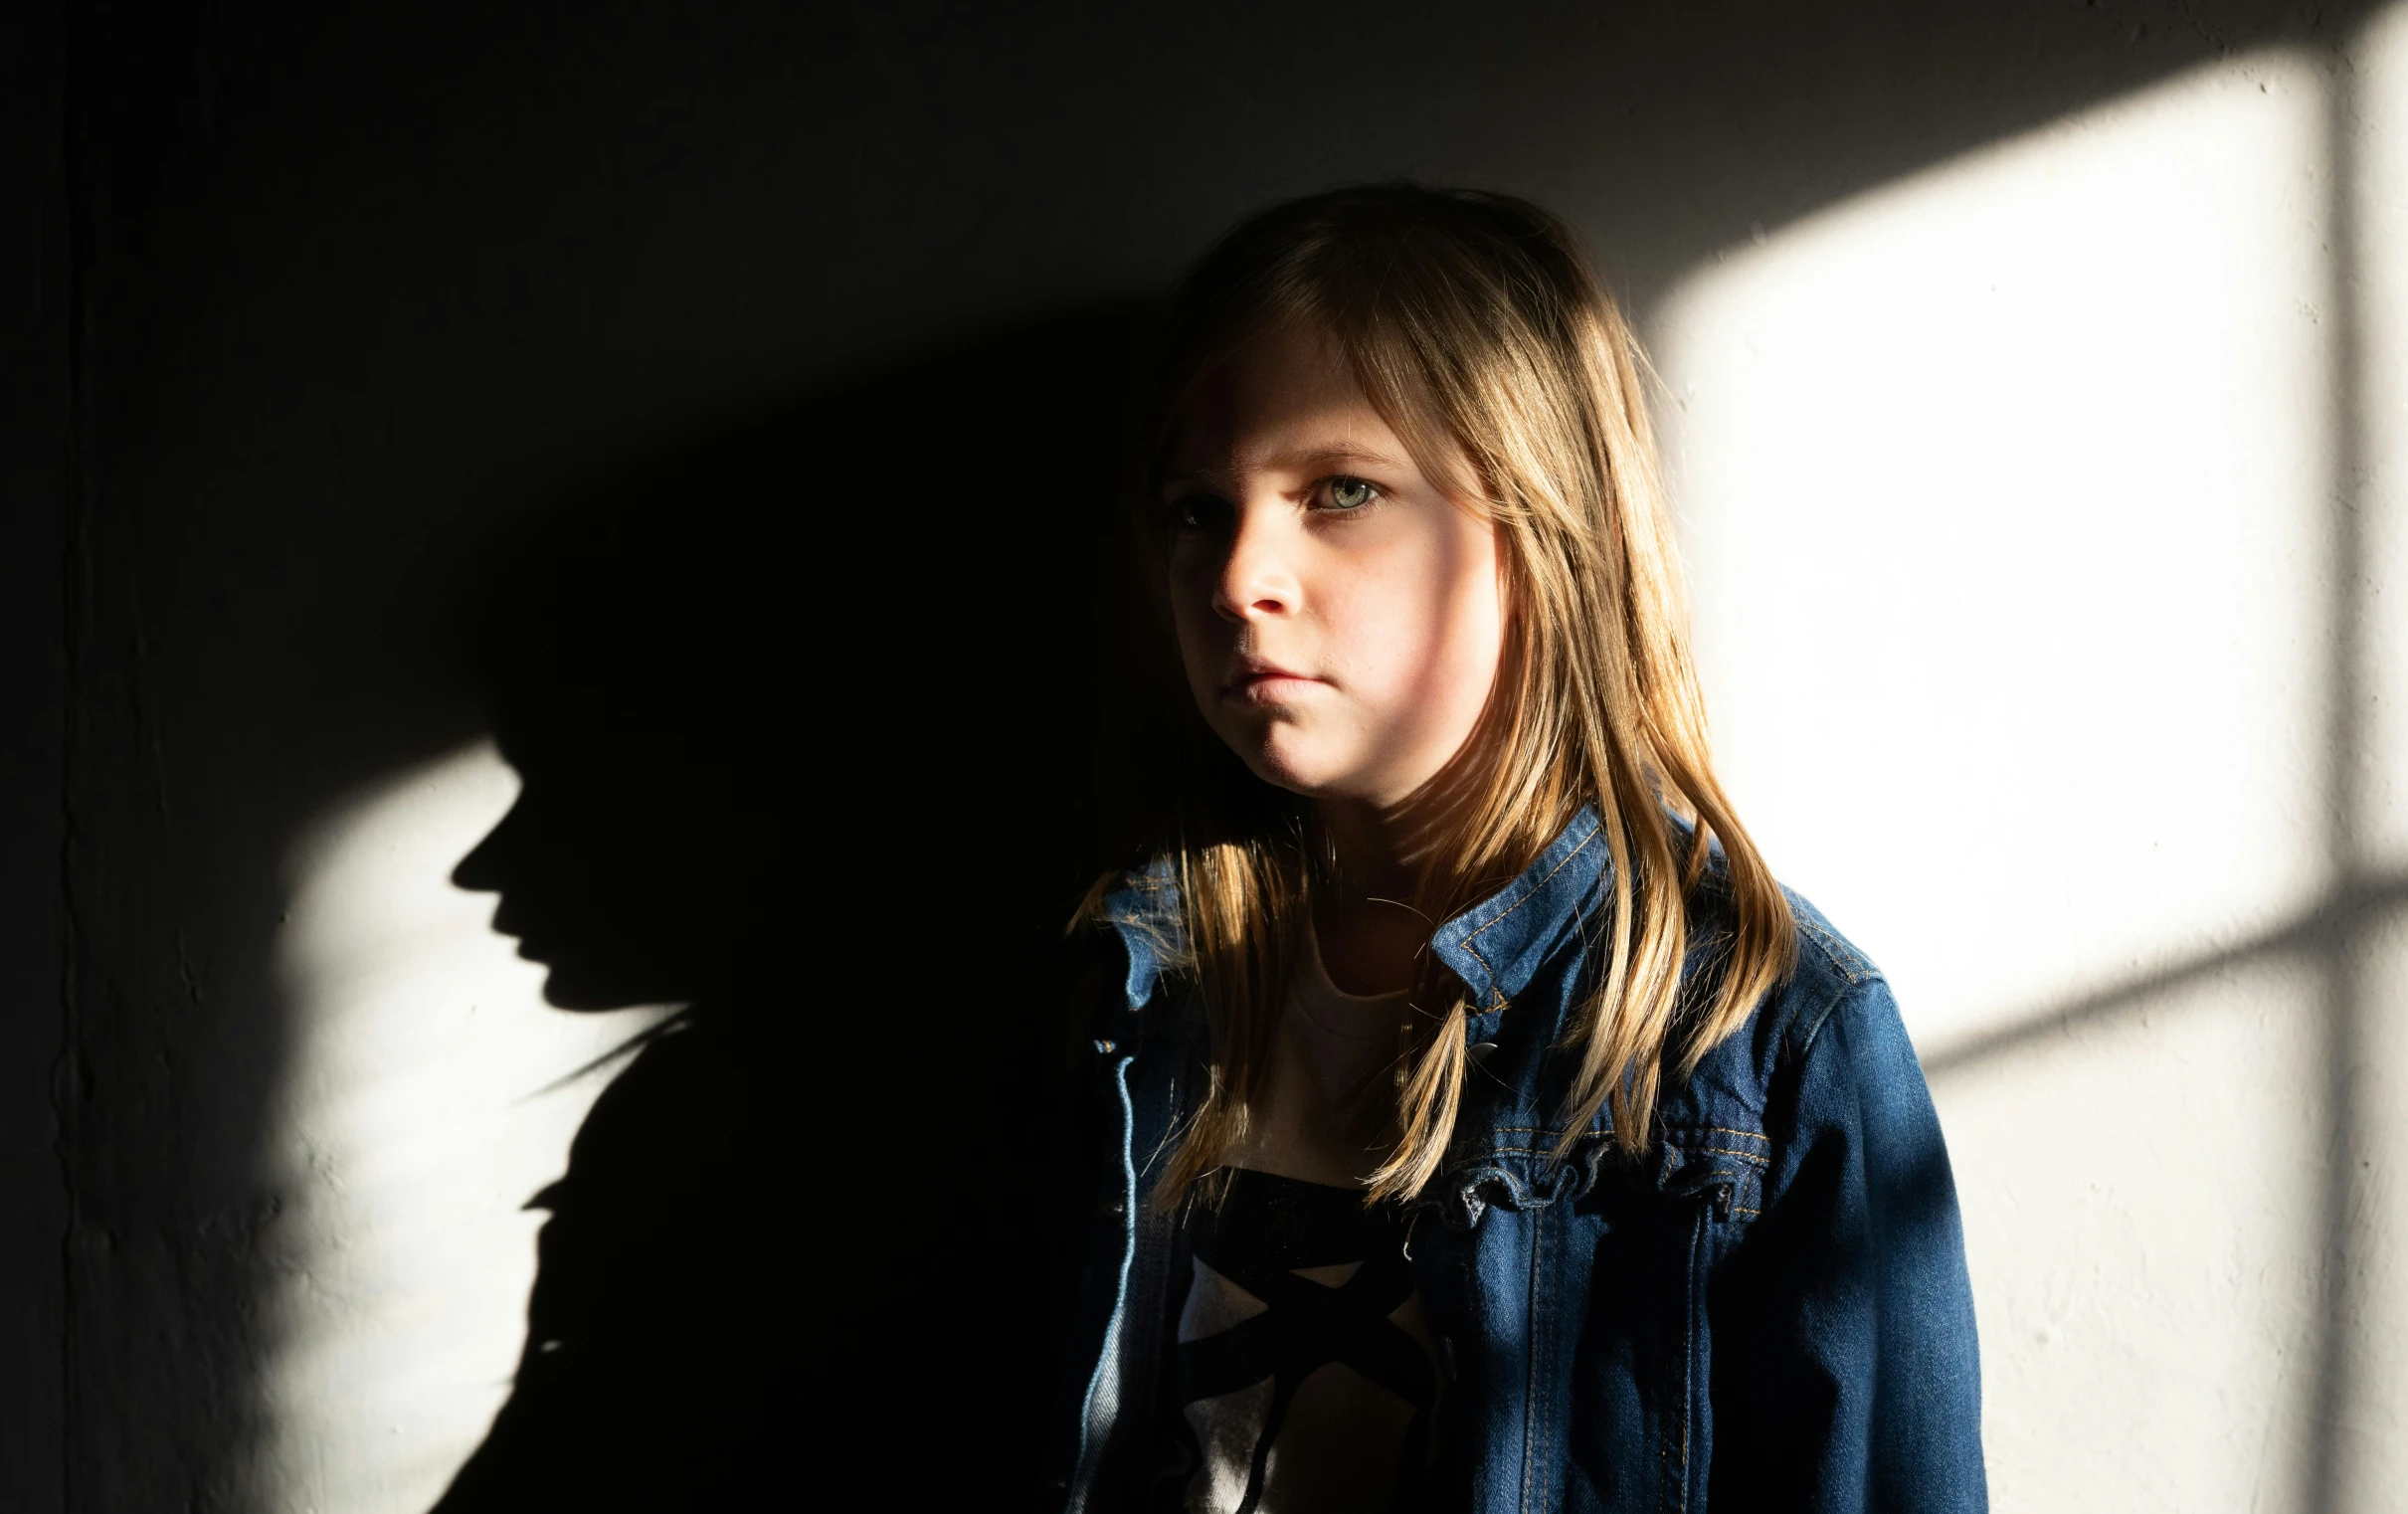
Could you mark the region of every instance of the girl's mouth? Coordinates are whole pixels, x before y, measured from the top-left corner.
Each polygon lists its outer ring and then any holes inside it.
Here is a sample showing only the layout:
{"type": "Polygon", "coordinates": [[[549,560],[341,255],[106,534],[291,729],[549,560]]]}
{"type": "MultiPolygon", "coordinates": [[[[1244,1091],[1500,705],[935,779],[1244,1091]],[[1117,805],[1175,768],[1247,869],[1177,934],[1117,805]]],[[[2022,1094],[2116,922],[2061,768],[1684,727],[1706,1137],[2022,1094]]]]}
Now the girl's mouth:
{"type": "Polygon", "coordinates": [[[1325,681],[1264,662],[1248,659],[1227,687],[1228,694],[1245,702],[1263,704],[1282,703],[1325,681]]]}

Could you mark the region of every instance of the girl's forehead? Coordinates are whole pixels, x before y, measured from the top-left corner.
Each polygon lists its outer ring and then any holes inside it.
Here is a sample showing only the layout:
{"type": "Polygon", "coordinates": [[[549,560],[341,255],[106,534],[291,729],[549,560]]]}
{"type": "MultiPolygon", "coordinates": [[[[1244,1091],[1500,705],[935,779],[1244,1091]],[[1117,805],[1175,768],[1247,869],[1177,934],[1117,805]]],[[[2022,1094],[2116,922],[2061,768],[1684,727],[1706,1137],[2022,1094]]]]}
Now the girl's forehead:
{"type": "Polygon", "coordinates": [[[1334,334],[1320,327],[1291,324],[1270,327],[1239,347],[1218,369],[1215,381],[1241,420],[1256,410],[1283,411],[1337,404],[1366,404],[1348,353],[1334,334]]]}
{"type": "Polygon", "coordinates": [[[1264,469],[1313,461],[1397,461],[1403,456],[1402,445],[1359,386],[1351,364],[1334,340],[1310,331],[1273,333],[1249,344],[1203,378],[1175,428],[1170,460],[1174,472],[1264,469]]]}

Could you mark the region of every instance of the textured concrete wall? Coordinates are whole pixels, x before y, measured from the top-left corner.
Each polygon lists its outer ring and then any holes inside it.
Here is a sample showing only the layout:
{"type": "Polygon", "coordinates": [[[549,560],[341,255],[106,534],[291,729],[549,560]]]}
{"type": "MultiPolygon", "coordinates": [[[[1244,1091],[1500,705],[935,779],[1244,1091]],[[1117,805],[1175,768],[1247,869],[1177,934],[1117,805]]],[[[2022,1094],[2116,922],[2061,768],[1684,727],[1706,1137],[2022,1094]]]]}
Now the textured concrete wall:
{"type": "Polygon", "coordinates": [[[2401,210],[2408,27],[2382,13],[2333,62],[2302,48],[2247,49],[1831,206],[1692,274],[1658,312],[1658,353],[1671,389],[1704,651],[1732,779],[1772,853],[1893,972],[1940,1101],[1962,1187],[1985,1357],[1991,1482],[2000,1508],[2388,1508],[2408,1475],[2398,1451],[2408,1379],[2395,1261],[2408,1226],[2398,1192],[2401,986],[2390,942],[2408,920],[2408,878],[2399,871],[2400,537],[2401,210]]]}
{"type": "MultiPolygon", "coordinates": [[[[62,812],[74,927],[66,994],[43,989],[58,944],[32,914],[22,1025],[0,1051],[15,1238],[35,1355],[0,1433],[25,1509],[410,1509],[433,1495],[498,1396],[530,1260],[521,1204],[593,1091],[567,1075],[609,1035],[556,1014],[440,872],[508,798],[462,656],[491,562],[566,497],[779,404],[967,338],[1152,291],[1232,216],[1279,194],[1393,172],[1532,192],[1577,220],[1663,348],[1691,504],[1706,649],[1736,776],[1780,865],[1898,971],[1957,1149],[1988,1348],[1999,1506],[2379,1508],[2398,1331],[2384,1307],[2397,962],[2389,801],[2399,597],[2376,593],[2399,533],[2370,483],[2397,442],[2397,294],[2370,275],[2398,239],[2392,79],[2364,48],[2357,6],[2059,4],[1606,7],[716,7],[66,10],[63,170],[45,227],[71,216],[76,356],[67,802],[31,763],[35,852],[62,812]],[[2079,404],[1997,375],[2066,376],[2079,404]]],[[[49,551],[36,463],[24,556],[49,551]]]]}

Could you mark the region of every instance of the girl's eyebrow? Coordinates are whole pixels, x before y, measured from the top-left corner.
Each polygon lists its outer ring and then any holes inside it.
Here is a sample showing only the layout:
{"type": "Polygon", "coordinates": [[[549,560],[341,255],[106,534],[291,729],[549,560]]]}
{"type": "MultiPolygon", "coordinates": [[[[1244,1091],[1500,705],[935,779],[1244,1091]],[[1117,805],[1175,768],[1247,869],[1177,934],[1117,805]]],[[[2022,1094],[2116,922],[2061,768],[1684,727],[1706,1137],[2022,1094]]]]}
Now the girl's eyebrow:
{"type": "Polygon", "coordinates": [[[1347,443],[1330,446],[1301,449],[1262,460],[1260,466],[1268,469],[1299,470],[1349,464],[1388,468],[1399,467],[1399,460],[1385,454],[1366,450],[1347,443]]]}
{"type": "Polygon", "coordinates": [[[1209,468],[1177,470],[1167,473],[1162,479],[1161,490],[1167,494],[1182,488],[1199,485],[1224,490],[1228,489],[1228,476],[1223,470],[1209,468]]]}
{"type": "MultiPolygon", "coordinates": [[[[1347,465],[1395,470],[1405,465],[1389,455],[1362,449],[1347,443],[1326,446],[1303,448],[1257,460],[1250,467],[1261,471],[1302,472],[1347,465]]],[[[1168,488],[1198,484],[1228,488],[1232,475],[1224,469],[1205,467],[1172,472],[1165,477],[1163,487],[1168,488]]]]}

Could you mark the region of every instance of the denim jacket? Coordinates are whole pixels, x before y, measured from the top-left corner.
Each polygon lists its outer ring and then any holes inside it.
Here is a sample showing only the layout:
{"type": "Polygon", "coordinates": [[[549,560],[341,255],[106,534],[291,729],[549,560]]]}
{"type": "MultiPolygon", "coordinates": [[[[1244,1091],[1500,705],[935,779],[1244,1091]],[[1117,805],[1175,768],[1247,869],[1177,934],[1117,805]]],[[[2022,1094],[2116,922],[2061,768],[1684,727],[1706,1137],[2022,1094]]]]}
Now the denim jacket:
{"type": "MultiPolygon", "coordinates": [[[[1552,1161],[1571,1067],[1558,1042],[1601,966],[1599,915],[1609,901],[1607,850],[1593,812],[1583,811],[1514,883],[1439,928],[1431,947],[1481,1007],[1468,1028],[1476,1058],[1441,1173],[1416,1200],[1409,1257],[1448,1367],[1435,1474],[1419,1489],[1427,1508],[1484,1511],[1896,1510],[1930,1514],[1985,1508],[1974,1321],[1951,1177],[1933,1104],[1885,980],[1814,909],[1796,896],[1798,967],[1686,1081],[1666,1087],[1645,1162],[1616,1157],[1601,1113],[1563,1163],[1552,1161]]],[[[1162,949],[1180,938],[1176,883],[1160,868],[1125,876],[1107,907],[1127,955],[1125,991],[1095,1042],[1116,1149],[1107,1155],[1074,1338],[1053,1503],[1076,1514],[1133,1507],[1152,1465],[1178,1223],[1145,1200],[1201,1073],[1201,1034],[1191,998],[1168,991],[1162,949]]],[[[1728,895],[1713,871],[1692,898],[1691,975],[1703,970],[1726,935],[1728,895]]]]}

